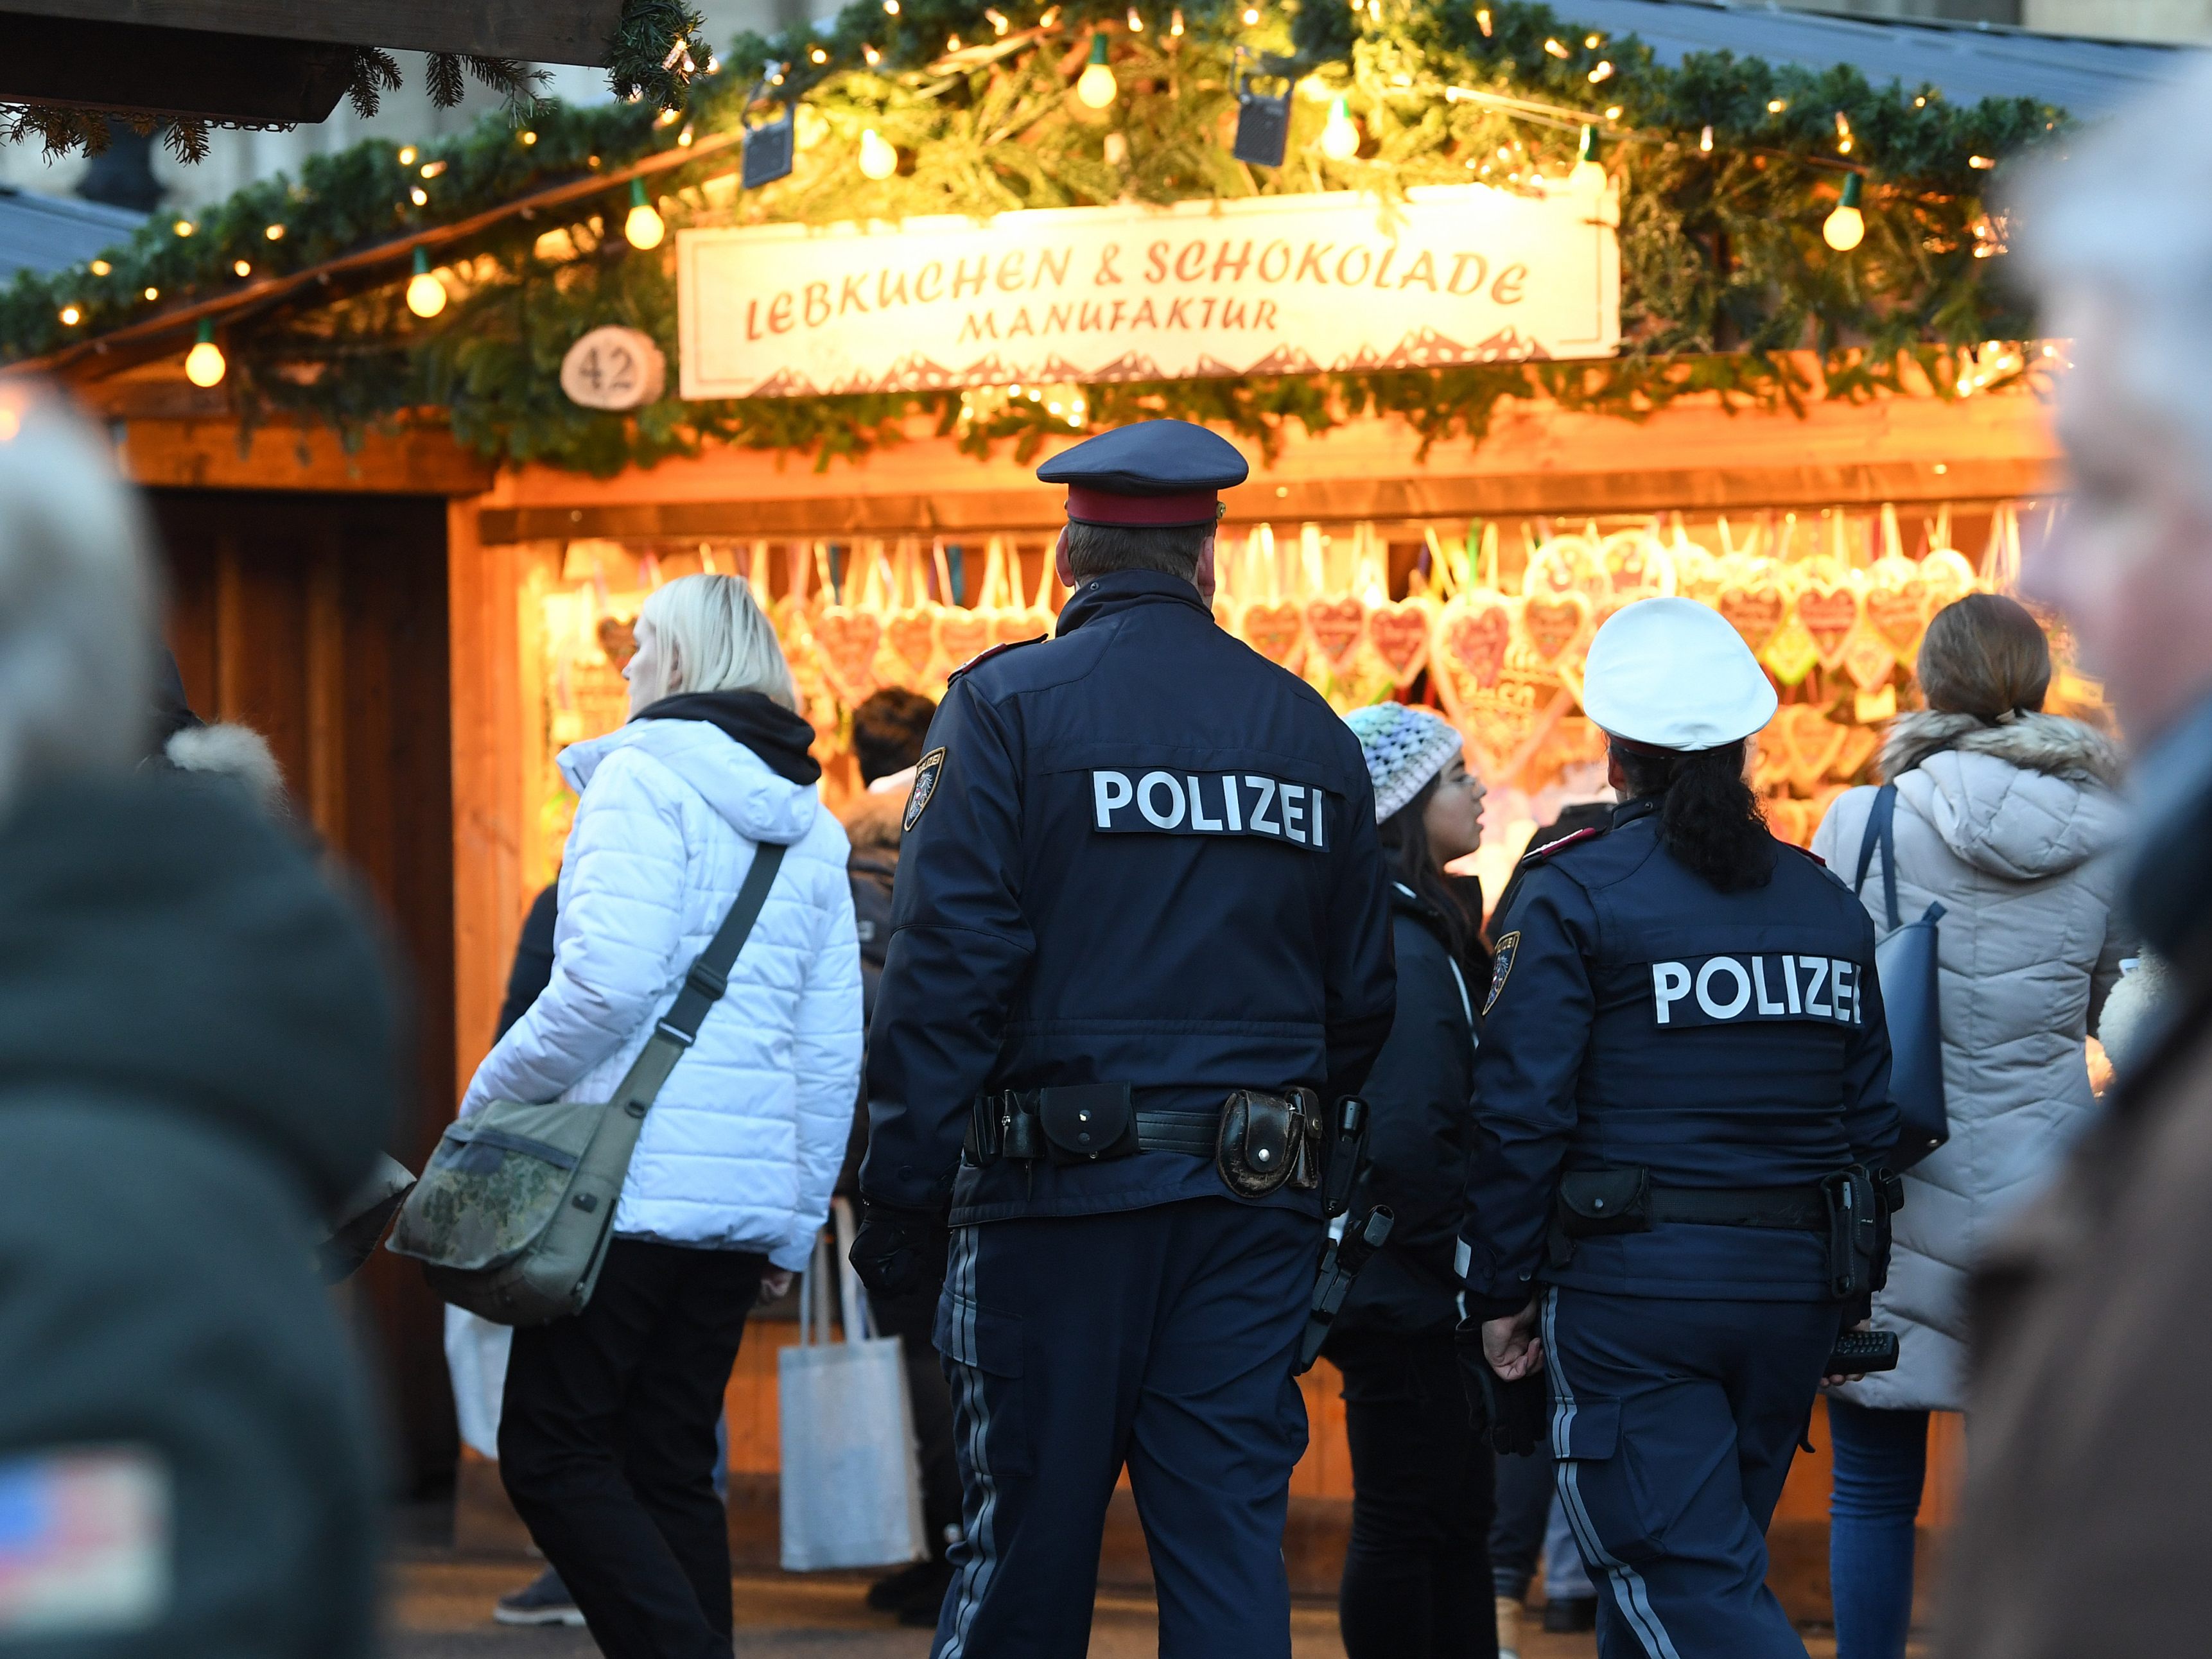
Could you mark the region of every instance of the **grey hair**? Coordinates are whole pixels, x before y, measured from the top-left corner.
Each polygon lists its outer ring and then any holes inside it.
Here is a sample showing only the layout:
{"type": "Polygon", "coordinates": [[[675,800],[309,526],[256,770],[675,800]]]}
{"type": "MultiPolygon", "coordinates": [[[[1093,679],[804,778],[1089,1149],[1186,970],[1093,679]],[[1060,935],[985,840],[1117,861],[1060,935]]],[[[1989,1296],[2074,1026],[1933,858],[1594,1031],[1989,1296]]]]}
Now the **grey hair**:
{"type": "Polygon", "coordinates": [[[55,775],[125,771],[143,758],[151,725],[155,583],[148,551],[151,539],[137,495],[118,475],[106,446],[58,402],[27,387],[0,389],[0,811],[12,806],[28,787],[55,775]]]}
{"type": "Polygon", "coordinates": [[[682,670],[682,690],[686,693],[737,690],[758,692],[795,713],[799,704],[790,670],[771,624],[756,603],[746,580],[716,573],[681,577],[653,592],[641,609],[641,617],[674,648],[682,670]]]}
{"type": "Polygon", "coordinates": [[[2199,459],[2212,467],[2212,398],[2203,388],[2204,365],[2212,356],[2212,144],[2204,138],[2203,110],[2212,100],[2212,66],[2197,68],[2138,102],[2111,123],[2081,137],[2068,156],[2037,163],[2015,194],[2021,222],[2016,245],[2027,276],[2045,302],[2086,295],[2115,303],[2133,319],[2110,364],[2136,400],[2177,423],[2199,459]]]}

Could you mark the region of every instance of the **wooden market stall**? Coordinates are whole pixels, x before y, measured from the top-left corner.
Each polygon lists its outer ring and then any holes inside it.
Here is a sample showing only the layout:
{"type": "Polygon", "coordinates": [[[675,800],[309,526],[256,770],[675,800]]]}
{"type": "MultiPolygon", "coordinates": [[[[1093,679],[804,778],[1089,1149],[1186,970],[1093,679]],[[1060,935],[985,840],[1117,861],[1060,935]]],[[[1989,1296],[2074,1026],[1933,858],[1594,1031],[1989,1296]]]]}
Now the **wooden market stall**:
{"type": "MultiPolygon", "coordinates": [[[[1254,462],[1221,530],[1219,622],[1346,708],[1388,696],[1435,703],[1459,725],[1492,793],[1479,872],[1492,893],[1535,827],[1601,782],[1601,743],[1577,703],[1582,655],[1602,617],[1641,594],[1678,592],[1716,606],[1762,657],[1784,698],[1755,772],[1777,833],[1803,842],[1835,793],[1870,775],[1882,720],[1915,701],[1911,653],[1932,611],[1975,586],[2002,586],[2062,485],[2042,398],[2059,357],[1979,282],[2005,231],[1981,206],[1981,176],[2061,118],[2022,100],[1958,108],[1834,70],[1676,64],[1523,4],[1432,8],[1419,74],[1382,66],[1410,37],[1380,7],[1261,13],[1028,5],[916,18],[869,0],[819,33],[732,49],[766,76],[702,73],[681,108],[556,109],[441,147],[376,147],[233,199],[198,234],[152,228],[111,259],[0,295],[0,348],[65,383],[112,430],[121,465],[151,491],[170,562],[173,637],[195,705],[269,730],[308,817],[398,917],[421,1000],[419,1087],[395,1152],[419,1163],[489,1044],[521,915],[556,869],[572,808],[553,757],[624,716],[620,668],[639,604],[657,584],[703,568],[750,578],[793,661],[836,805],[850,796],[849,709],[878,684],[931,692],[977,649],[1050,629],[1058,495],[1033,478],[1039,459],[1099,424],[1164,413],[1210,421],[1254,462]],[[1291,49],[1273,161],[1248,143],[1238,16],[1254,45],[1291,49]]],[[[434,1305],[404,1264],[380,1260],[366,1279],[417,1483],[434,1486],[456,1462],[434,1305]]],[[[759,1324],[730,1387],[734,1532],[748,1562],[773,1560],[778,1323],[759,1324]]],[[[1313,1444],[1296,1478],[1290,1557],[1299,1589],[1326,1591],[1340,1560],[1350,1486],[1340,1407],[1324,1366],[1306,1381],[1313,1444]]],[[[1825,1610],[1825,1460],[1800,1460],[1774,1533],[1778,1578],[1801,1617],[1825,1610]]],[[[466,1535],[501,1535],[494,1472],[460,1462],[466,1535]]],[[[1948,1517],[1961,1441],[1948,1424],[1924,1520],[1948,1517]]],[[[1107,1577],[1142,1573],[1127,1505],[1109,1533],[1107,1577]]],[[[2095,719],[2096,689],[2067,672],[2061,700],[2095,719]]]]}

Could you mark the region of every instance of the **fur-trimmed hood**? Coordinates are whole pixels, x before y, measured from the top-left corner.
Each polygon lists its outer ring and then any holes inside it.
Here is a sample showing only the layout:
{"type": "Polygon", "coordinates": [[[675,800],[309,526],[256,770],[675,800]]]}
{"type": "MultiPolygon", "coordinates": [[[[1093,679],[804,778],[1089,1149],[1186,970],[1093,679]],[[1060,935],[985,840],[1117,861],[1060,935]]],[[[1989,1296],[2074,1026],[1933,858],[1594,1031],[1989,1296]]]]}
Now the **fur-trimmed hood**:
{"type": "Polygon", "coordinates": [[[1881,768],[1885,779],[1893,781],[1936,753],[1946,751],[1988,755],[2021,769],[2076,781],[2094,781],[2117,791],[2124,774],[2124,762],[2115,744],[2079,721],[2040,713],[2021,714],[1994,725],[1973,715],[1929,711],[1901,714],[1892,723],[1882,746],[1881,768]]]}
{"type": "Polygon", "coordinates": [[[240,785],[264,813],[281,823],[290,816],[282,769],[264,738],[243,724],[220,723],[185,725],[170,734],[161,746],[161,757],[179,771],[197,775],[225,777],[240,785]]]}
{"type": "Polygon", "coordinates": [[[895,863],[902,840],[902,818],[908,798],[908,791],[889,791],[865,795],[849,810],[843,822],[854,854],[889,854],[895,863]]]}
{"type": "Polygon", "coordinates": [[[2058,717],[2031,713],[1994,725],[1967,715],[1917,711],[1893,721],[1883,751],[1883,771],[1899,787],[1900,802],[1924,819],[1957,856],[1984,872],[2014,880],[2039,880],[2075,868],[2112,848],[2124,832],[2126,812],[2114,789],[2124,767],[2114,745],[2084,725],[2058,717]]]}

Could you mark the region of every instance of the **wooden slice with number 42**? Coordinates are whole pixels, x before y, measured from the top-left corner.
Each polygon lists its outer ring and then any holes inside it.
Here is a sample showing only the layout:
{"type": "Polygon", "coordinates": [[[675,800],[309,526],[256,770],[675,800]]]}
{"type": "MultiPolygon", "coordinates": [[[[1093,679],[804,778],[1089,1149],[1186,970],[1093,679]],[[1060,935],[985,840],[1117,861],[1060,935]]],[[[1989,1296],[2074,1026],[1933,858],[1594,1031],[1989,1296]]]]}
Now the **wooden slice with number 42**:
{"type": "Polygon", "coordinates": [[[577,339],[564,356],[559,377],[562,392],[574,403],[590,409],[617,410],[637,408],[659,399],[665,386],[666,365],[664,355],[647,335],[640,331],[617,325],[592,329],[577,339]]]}

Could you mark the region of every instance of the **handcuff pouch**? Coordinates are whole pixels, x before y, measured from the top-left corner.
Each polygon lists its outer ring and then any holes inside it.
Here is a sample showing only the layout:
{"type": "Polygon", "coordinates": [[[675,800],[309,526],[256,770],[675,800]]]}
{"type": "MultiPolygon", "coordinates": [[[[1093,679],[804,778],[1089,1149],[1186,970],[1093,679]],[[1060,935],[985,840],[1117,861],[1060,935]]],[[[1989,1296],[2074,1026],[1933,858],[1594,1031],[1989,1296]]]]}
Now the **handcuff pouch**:
{"type": "Polygon", "coordinates": [[[1233,1194],[1248,1199],[1263,1198],[1289,1185],[1293,1190],[1310,1190],[1319,1184],[1321,1127],[1316,1098],[1310,1091],[1296,1089],[1281,1095],[1255,1090],[1237,1090],[1228,1096],[1221,1117],[1216,1154],[1217,1170],[1233,1194]]]}

